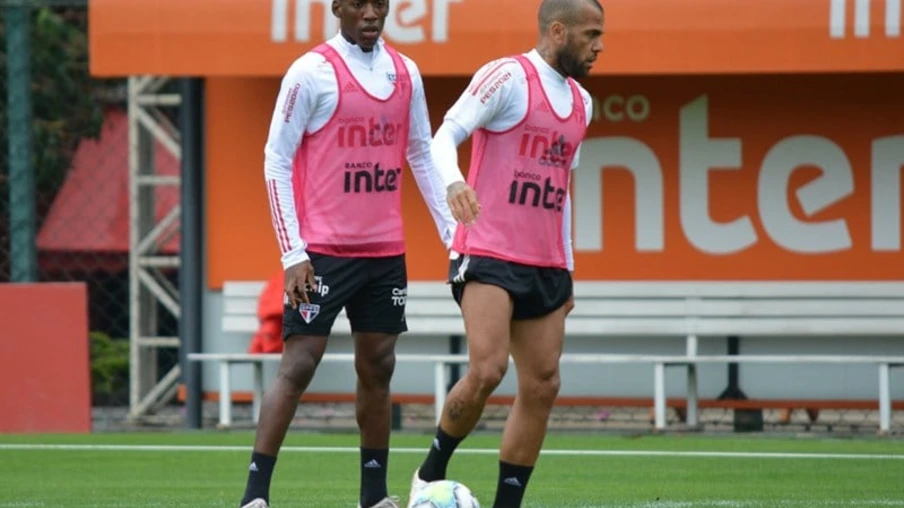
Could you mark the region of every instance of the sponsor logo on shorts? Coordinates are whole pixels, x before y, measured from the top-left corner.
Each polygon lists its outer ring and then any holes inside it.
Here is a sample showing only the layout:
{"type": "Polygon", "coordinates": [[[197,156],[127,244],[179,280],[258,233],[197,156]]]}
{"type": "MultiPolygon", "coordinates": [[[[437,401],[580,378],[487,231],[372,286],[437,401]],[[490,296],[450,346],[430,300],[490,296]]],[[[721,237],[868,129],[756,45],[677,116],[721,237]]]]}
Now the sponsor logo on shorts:
{"type": "MultiPolygon", "coordinates": [[[[319,294],[322,298],[326,297],[330,290],[330,286],[324,283],[321,276],[315,276],[315,286],[311,287],[305,284],[305,289],[308,293],[312,293],[319,294]]],[[[290,305],[290,300],[288,294],[284,294],[284,305],[290,305]]]]}
{"type": "Polygon", "coordinates": [[[318,276],[315,276],[315,281],[317,285],[312,291],[318,294],[322,297],[326,297],[330,290],[330,286],[324,283],[322,277],[318,276]]]}
{"type": "Polygon", "coordinates": [[[404,306],[407,301],[407,288],[392,288],[392,297],[393,306],[404,306]]]}
{"type": "Polygon", "coordinates": [[[308,324],[309,324],[319,315],[320,311],[320,305],[316,304],[311,304],[301,303],[298,308],[299,313],[303,320],[308,324]]]}

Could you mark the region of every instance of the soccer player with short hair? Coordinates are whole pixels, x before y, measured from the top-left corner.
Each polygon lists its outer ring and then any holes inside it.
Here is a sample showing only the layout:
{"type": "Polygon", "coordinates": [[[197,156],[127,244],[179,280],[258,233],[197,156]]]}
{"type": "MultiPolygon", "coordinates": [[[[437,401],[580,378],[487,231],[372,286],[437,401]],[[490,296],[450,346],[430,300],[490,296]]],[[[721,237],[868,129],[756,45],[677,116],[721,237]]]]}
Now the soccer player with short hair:
{"type": "Polygon", "coordinates": [[[560,388],[559,361],[563,346],[565,318],[574,305],[573,292],[569,186],[571,169],[577,165],[579,149],[591,116],[591,97],[573,78],[586,77],[602,48],[604,10],[597,0],[543,0],[538,11],[539,39],[534,51],[486,63],[448,113],[434,137],[432,150],[436,168],[441,171],[454,217],[469,226],[457,226],[449,277],[454,297],[462,309],[468,341],[469,369],[449,392],[430,451],[412,480],[411,498],[429,482],[446,478],[447,465],[457,445],[476,427],[488,398],[505,376],[510,353],[517,368],[518,391],[503,431],[495,508],[519,508],[546,434],[548,418],[560,388]],[[472,154],[467,184],[458,168],[456,148],[473,133],[472,154]]]}
{"type": "Polygon", "coordinates": [[[332,11],[340,20],[340,34],[297,59],[284,75],[265,150],[265,176],[274,226],[285,272],[284,351],[275,381],[264,397],[244,496],[239,506],[246,508],[267,508],[275,461],[299,402],[320,361],[337,315],[344,306],[353,332],[357,378],[356,411],[361,443],[359,506],[366,508],[398,508],[396,501],[388,496],[386,483],[391,413],[390,384],[395,362],[395,346],[398,335],[406,331],[405,309],[407,286],[400,186],[406,158],[446,247],[450,246],[455,225],[430,154],[431,129],[421,75],[415,63],[383,42],[381,36],[389,6],[389,0],[332,0],[332,11]]]}

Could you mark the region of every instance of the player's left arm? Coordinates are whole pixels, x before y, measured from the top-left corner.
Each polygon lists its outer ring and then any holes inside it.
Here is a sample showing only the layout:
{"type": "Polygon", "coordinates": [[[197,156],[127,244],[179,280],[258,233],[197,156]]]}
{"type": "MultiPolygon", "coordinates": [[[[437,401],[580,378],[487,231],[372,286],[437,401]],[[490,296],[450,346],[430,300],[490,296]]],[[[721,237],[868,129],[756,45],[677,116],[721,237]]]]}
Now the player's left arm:
{"type": "Polygon", "coordinates": [[[419,189],[429,209],[441,238],[448,250],[451,246],[456,224],[446,199],[446,191],[439,173],[436,169],[431,154],[432,128],[430,122],[422,78],[416,65],[411,61],[406,59],[412,86],[412,95],[410,109],[410,123],[407,153],[407,159],[419,189]]]}
{"type": "MultiPolygon", "coordinates": [[[[563,242],[565,253],[567,267],[573,278],[575,267],[573,244],[572,223],[572,208],[569,185],[566,195],[565,202],[563,209],[563,242]]],[[[578,85],[584,103],[586,122],[588,128],[591,121],[592,115],[592,98],[588,92],[578,85]]],[[[572,171],[576,170],[580,164],[581,144],[577,146],[571,168],[572,171]]],[[[576,304],[573,291],[571,296],[565,305],[566,315],[570,314],[576,304]]]]}
{"type": "MultiPolygon", "coordinates": [[[[572,239],[572,209],[571,205],[570,192],[567,192],[563,212],[563,237],[567,268],[573,279],[574,273],[574,263],[572,239]]],[[[575,304],[574,293],[574,281],[572,284],[572,293],[566,304],[566,315],[570,313],[575,304]]]]}
{"type": "MultiPolygon", "coordinates": [[[[570,272],[574,273],[573,235],[572,228],[572,209],[569,184],[569,189],[567,189],[565,201],[563,209],[563,243],[565,251],[567,267],[570,272]]],[[[589,93],[579,85],[579,89],[584,103],[586,122],[588,128],[590,123],[592,114],[592,99],[589,93]]],[[[579,144],[576,149],[574,158],[571,165],[572,172],[577,169],[580,163],[581,148],[582,144],[579,144]]]]}

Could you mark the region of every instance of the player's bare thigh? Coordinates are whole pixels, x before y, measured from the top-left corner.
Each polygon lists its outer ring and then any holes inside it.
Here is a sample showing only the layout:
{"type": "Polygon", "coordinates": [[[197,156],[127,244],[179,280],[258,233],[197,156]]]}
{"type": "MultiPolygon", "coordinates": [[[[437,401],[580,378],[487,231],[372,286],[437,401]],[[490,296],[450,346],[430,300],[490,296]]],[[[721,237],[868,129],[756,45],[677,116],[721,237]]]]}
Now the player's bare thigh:
{"type": "Polygon", "coordinates": [[[513,321],[511,325],[511,342],[510,349],[519,374],[519,384],[522,379],[529,378],[536,380],[557,380],[559,373],[559,361],[563,350],[565,331],[565,320],[568,303],[546,315],[538,318],[513,321]]]}
{"type": "Polygon", "coordinates": [[[469,349],[469,372],[491,384],[500,382],[508,366],[509,344],[513,303],[507,291],[498,286],[473,281],[466,283],[462,297],[461,306],[469,349]]]}

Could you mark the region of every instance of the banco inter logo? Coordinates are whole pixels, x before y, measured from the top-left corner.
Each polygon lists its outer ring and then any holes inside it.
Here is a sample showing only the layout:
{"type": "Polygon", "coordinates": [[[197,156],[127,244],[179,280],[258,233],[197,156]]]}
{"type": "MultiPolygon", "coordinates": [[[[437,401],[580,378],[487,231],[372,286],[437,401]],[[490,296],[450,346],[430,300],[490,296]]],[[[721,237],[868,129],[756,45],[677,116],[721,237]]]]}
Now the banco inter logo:
{"type": "Polygon", "coordinates": [[[522,135],[519,150],[520,156],[537,160],[540,165],[566,169],[574,153],[575,145],[567,141],[564,136],[555,131],[549,133],[550,129],[541,127],[533,127],[529,125],[525,127],[526,132],[522,135]]]}
{"type": "Polygon", "coordinates": [[[540,208],[562,212],[566,196],[566,189],[556,186],[551,177],[543,178],[540,174],[516,170],[513,174],[514,178],[511,183],[508,201],[510,204],[540,208]]]}
{"type": "Polygon", "coordinates": [[[351,148],[372,147],[393,146],[398,142],[403,133],[401,124],[388,122],[384,119],[357,117],[350,118],[339,118],[339,124],[337,146],[341,148],[351,148]]]}
{"type": "Polygon", "coordinates": [[[345,163],[346,170],[344,174],[344,187],[343,189],[345,193],[369,193],[394,192],[399,190],[399,186],[402,168],[396,168],[382,169],[380,165],[367,162],[368,163],[345,163]]]}

